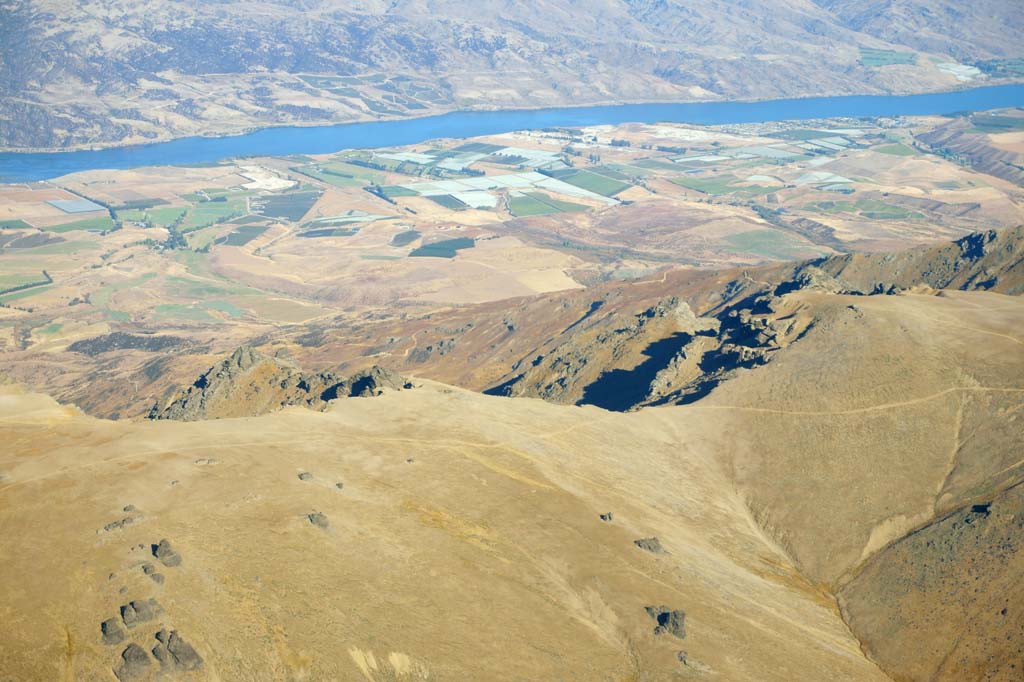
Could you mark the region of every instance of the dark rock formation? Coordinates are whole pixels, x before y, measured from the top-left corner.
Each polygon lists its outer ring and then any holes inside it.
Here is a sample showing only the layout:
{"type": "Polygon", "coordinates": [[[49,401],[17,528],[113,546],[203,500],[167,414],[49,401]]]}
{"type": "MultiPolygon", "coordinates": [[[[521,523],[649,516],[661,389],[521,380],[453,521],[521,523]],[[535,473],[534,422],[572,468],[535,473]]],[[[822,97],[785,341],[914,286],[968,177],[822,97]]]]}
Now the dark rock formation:
{"type": "Polygon", "coordinates": [[[155,618],[162,610],[160,606],[155,599],[151,599],[144,601],[138,600],[132,601],[127,604],[120,607],[121,619],[128,628],[133,628],[142,623],[147,622],[155,618]]]}
{"type": "Polygon", "coordinates": [[[134,523],[138,517],[126,517],[121,519],[105,524],[100,532],[109,532],[117,530],[134,523]]]}
{"type": "Polygon", "coordinates": [[[307,518],[310,523],[320,528],[325,529],[329,527],[329,521],[326,515],[320,512],[315,512],[307,515],[307,518]]]}
{"type": "Polygon", "coordinates": [[[684,621],[685,621],[685,613],[680,610],[673,610],[666,606],[647,606],[645,609],[648,615],[658,623],[654,630],[654,635],[669,634],[681,639],[686,637],[684,621]]]}
{"type": "Polygon", "coordinates": [[[167,539],[163,539],[157,544],[152,547],[153,556],[160,560],[166,567],[176,567],[180,565],[182,560],[180,555],[173,549],[170,543],[167,539]]]}
{"type": "Polygon", "coordinates": [[[126,637],[126,633],[118,618],[111,618],[101,623],[101,631],[103,639],[103,643],[107,645],[116,645],[122,643],[126,637]]]}
{"type": "Polygon", "coordinates": [[[197,670],[203,667],[203,660],[191,645],[179,635],[178,631],[169,631],[162,629],[155,636],[159,643],[151,650],[154,657],[160,662],[162,671],[188,671],[197,670]]]}
{"type": "Polygon", "coordinates": [[[293,405],[322,410],[334,399],[349,397],[370,397],[379,395],[388,389],[397,390],[412,387],[406,380],[387,369],[376,367],[358,372],[345,379],[330,372],[306,373],[280,359],[263,356],[251,347],[241,347],[229,357],[203,374],[193,385],[180,392],[164,407],[154,406],[149,415],[150,419],[165,419],[185,421],[259,415],[293,405]]]}
{"type": "Polygon", "coordinates": [[[145,649],[134,643],[130,643],[122,653],[122,662],[120,666],[113,671],[120,682],[138,682],[147,676],[151,665],[151,660],[145,649]]]}
{"type": "Polygon", "coordinates": [[[660,542],[659,538],[655,537],[648,538],[643,538],[634,541],[634,544],[639,548],[645,551],[656,554],[663,554],[665,551],[660,542]]]}

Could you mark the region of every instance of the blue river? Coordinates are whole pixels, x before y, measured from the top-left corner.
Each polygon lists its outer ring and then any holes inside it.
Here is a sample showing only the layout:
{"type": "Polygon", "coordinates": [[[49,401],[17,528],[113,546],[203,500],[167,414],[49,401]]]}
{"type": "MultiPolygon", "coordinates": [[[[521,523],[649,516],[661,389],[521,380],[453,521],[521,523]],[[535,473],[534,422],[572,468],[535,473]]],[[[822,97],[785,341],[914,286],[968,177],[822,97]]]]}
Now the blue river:
{"type": "Polygon", "coordinates": [[[272,127],[237,136],[182,138],[166,142],[107,149],[44,153],[0,153],[0,182],[40,181],[79,171],[99,169],[119,169],[155,165],[190,165],[240,157],[330,153],[346,149],[384,147],[414,144],[436,138],[464,138],[519,130],[635,122],[646,123],[668,122],[702,124],[729,124],[839,117],[858,117],[936,115],[1010,107],[1024,106],[1024,85],[1002,85],[942,93],[904,96],[850,96],[744,102],[668,103],[450,113],[431,117],[307,127],[272,127]]]}

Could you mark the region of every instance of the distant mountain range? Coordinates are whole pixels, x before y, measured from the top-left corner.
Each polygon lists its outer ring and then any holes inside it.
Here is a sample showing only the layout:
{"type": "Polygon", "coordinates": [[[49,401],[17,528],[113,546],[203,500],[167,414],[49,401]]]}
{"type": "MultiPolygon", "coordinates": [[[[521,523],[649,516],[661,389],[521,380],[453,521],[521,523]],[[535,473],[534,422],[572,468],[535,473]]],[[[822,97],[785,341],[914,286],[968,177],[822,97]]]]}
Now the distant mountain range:
{"type": "Polygon", "coordinates": [[[1016,79],[1024,72],[1024,14],[1015,3],[987,0],[972,3],[856,0],[782,0],[770,3],[724,0],[683,3],[669,0],[547,0],[529,3],[454,0],[219,2],[60,2],[56,0],[3,1],[0,5],[0,147],[15,149],[112,145],[200,134],[223,134],[283,123],[325,123],[434,113],[456,109],[526,107],[610,102],[766,98],[832,94],[918,92],[947,89],[971,82],[1016,79]]]}

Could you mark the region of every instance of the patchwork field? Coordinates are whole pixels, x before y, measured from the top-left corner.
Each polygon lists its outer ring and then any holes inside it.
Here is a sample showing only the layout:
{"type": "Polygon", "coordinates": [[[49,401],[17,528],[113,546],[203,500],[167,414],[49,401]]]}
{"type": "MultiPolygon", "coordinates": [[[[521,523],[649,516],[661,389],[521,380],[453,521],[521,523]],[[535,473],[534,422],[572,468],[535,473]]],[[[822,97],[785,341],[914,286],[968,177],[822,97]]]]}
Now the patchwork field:
{"type": "MultiPolygon", "coordinates": [[[[23,363],[55,358],[81,337],[120,332],[172,334],[195,348],[225,349],[318,319],[335,326],[360,325],[370,317],[403,318],[518,297],[586,288],[635,277],[657,278],[664,267],[723,268],[860,251],[885,251],[960,237],[968,232],[1024,223],[1020,186],[991,172],[990,156],[948,151],[947,129],[996,155],[1006,167],[1024,159],[1018,135],[1019,111],[1000,111],[960,118],[807,121],[713,127],[638,124],[511,133],[470,140],[442,140],[406,148],[349,151],[328,155],[230,161],[193,168],[141,168],[128,171],[80,173],[44,183],[0,185],[0,345],[10,363],[34,366],[50,388],[73,384],[74,375],[23,363]]],[[[367,354],[392,351],[375,345],[364,348],[367,354]]]]}

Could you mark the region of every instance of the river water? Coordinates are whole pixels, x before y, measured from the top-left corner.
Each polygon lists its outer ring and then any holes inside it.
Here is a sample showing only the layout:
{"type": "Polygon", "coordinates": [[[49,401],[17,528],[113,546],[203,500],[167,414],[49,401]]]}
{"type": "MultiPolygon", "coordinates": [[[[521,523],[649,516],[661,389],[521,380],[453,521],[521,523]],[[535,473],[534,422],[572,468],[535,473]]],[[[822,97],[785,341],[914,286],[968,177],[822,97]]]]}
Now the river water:
{"type": "Polygon", "coordinates": [[[729,124],[822,118],[932,115],[1024,106],[1024,85],[1003,85],[942,93],[904,96],[846,96],[748,102],[666,103],[453,113],[431,117],[307,127],[273,127],[238,136],[183,138],[161,143],[107,149],[48,153],[0,153],[0,181],[13,182],[49,179],[73,172],[98,169],[119,169],[155,165],[191,165],[238,157],[329,153],[346,149],[385,147],[413,144],[436,138],[464,138],[519,130],[637,122],[644,123],[670,122],[700,124],[729,124]]]}

